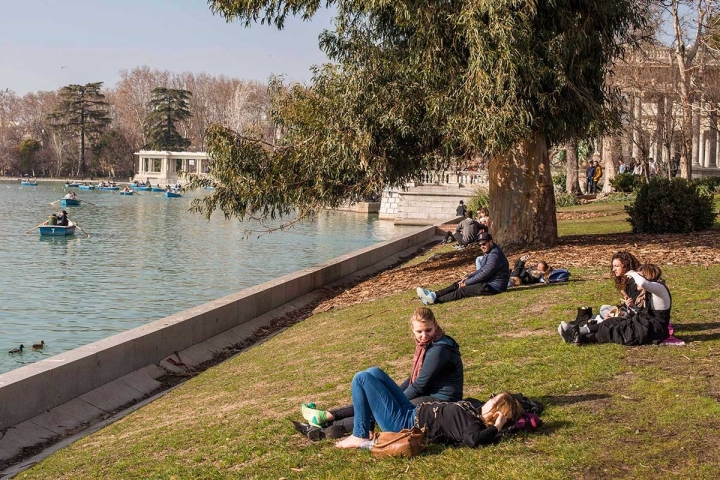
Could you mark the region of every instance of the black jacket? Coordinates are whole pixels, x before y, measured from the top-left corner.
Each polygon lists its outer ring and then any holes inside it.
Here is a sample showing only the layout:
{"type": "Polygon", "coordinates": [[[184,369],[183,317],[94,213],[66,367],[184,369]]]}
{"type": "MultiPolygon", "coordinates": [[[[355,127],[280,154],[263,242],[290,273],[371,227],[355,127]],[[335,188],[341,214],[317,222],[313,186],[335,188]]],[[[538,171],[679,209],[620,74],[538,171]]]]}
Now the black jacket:
{"type": "Polygon", "coordinates": [[[445,403],[441,402],[432,402],[419,405],[416,412],[416,426],[425,427],[428,437],[428,441],[434,443],[441,443],[453,446],[460,446],[475,447],[488,444],[495,443],[498,430],[494,425],[486,426],[479,414],[466,402],[445,403]]]}
{"type": "Polygon", "coordinates": [[[423,396],[430,396],[445,401],[457,401],[463,399],[463,366],[458,344],[451,336],[445,335],[430,345],[427,349],[420,373],[414,383],[410,384],[408,378],[400,387],[410,400],[423,396]]]}

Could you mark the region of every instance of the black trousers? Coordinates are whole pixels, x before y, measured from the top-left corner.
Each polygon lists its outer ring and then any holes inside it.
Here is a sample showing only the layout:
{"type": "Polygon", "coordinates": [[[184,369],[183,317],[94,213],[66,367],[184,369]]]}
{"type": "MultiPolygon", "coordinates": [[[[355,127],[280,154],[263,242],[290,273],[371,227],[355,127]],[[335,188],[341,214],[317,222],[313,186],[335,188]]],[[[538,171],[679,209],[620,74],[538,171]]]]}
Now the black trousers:
{"type": "Polygon", "coordinates": [[[497,293],[488,287],[487,283],[483,282],[462,287],[459,286],[459,282],[456,282],[451,285],[439,291],[435,292],[436,296],[435,303],[444,303],[464,298],[485,295],[493,295],[497,293]]]}

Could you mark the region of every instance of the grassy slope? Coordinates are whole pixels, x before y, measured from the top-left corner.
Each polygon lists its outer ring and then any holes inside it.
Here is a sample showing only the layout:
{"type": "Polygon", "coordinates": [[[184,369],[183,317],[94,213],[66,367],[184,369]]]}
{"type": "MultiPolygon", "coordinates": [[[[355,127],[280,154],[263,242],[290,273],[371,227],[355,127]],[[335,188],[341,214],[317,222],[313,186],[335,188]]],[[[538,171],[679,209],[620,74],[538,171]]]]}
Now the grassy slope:
{"type": "MultiPolygon", "coordinates": [[[[673,315],[678,335],[693,342],[685,347],[625,347],[609,345],[574,348],[564,344],[555,331],[560,320],[573,318],[576,306],[613,302],[616,296],[604,269],[573,270],[574,282],[564,285],[511,291],[501,296],[469,299],[435,307],[436,315],[446,331],[461,343],[466,370],[466,394],[479,397],[507,389],[539,398],[548,406],[539,432],[519,435],[496,446],[474,450],[431,447],[428,453],[412,460],[374,460],[367,452],[335,450],[330,442],[311,443],[293,432],[289,419],[299,419],[299,403],[312,400],[325,407],[350,401],[349,383],[356,370],[378,364],[399,380],[409,372],[413,348],[406,321],[419,302],[410,291],[349,307],[318,314],[234,358],[202,374],[157,401],[47,459],[19,478],[386,478],[390,477],[425,478],[717,478],[720,474],[720,383],[716,379],[720,357],[720,301],[707,285],[717,285],[720,266],[698,267],[664,267],[674,299],[673,315]]],[[[583,233],[608,233],[627,225],[620,216],[612,216],[613,222],[592,222],[582,226],[583,233]]],[[[563,231],[575,231],[574,222],[560,222],[563,231]]]]}

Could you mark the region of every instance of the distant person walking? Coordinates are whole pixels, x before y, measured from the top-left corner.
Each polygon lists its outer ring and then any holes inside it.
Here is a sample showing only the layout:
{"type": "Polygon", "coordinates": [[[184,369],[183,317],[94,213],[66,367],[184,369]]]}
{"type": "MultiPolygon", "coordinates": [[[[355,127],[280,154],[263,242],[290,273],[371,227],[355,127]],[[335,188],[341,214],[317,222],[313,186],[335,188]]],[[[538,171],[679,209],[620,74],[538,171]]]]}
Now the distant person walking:
{"type": "Polygon", "coordinates": [[[460,199],[459,204],[456,209],[456,216],[465,216],[466,210],[463,200],[461,200],[460,199]]]}
{"type": "Polygon", "coordinates": [[[624,161],[625,160],[621,158],[619,162],[619,164],[618,173],[622,174],[627,173],[627,166],[624,161]]]}
{"type": "Polygon", "coordinates": [[[593,193],[597,193],[597,190],[598,184],[603,174],[603,171],[601,166],[600,165],[598,160],[595,160],[595,173],[593,179],[593,193]]]}
{"type": "Polygon", "coordinates": [[[594,185],[595,167],[592,161],[588,161],[585,174],[586,176],[585,194],[589,194],[593,193],[594,189],[594,185]]]}

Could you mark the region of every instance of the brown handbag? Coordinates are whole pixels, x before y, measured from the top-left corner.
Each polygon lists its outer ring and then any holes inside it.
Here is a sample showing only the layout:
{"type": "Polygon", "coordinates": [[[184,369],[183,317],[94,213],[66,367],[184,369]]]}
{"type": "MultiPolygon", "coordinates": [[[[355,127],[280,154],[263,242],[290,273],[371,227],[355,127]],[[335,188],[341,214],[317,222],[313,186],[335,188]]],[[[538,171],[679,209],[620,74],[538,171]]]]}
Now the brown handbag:
{"type": "Polygon", "coordinates": [[[371,451],[376,458],[395,457],[412,457],[419,454],[426,444],[426,432],[424,428],[414,427],[411,429],[403,429],[399,432],[381,432],[376,434],[372,442],[372,447],[371,451]]]}

